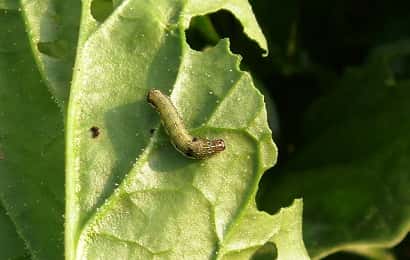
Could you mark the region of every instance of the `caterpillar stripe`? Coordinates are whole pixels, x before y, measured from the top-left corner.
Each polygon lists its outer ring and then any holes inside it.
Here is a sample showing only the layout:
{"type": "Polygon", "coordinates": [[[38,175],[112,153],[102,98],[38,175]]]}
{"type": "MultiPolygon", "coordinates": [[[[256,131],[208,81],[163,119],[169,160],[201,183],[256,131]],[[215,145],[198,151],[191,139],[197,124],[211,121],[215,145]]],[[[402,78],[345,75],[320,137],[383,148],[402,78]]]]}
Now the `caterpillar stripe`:
{"type": "Polygon", "coordinates": [[[191,136],[187,130],[178,112],[168,96],[164,95],[161,91],[152,88],[147,95],[147,101],[156,109],[160,116],[162,124],[176,149],[189,158],[198,159],[204,159],[209,157],[224,150],[225,146],[224,140],[218,139],[211,140],[206,138],[196,137],[191,136]]]}

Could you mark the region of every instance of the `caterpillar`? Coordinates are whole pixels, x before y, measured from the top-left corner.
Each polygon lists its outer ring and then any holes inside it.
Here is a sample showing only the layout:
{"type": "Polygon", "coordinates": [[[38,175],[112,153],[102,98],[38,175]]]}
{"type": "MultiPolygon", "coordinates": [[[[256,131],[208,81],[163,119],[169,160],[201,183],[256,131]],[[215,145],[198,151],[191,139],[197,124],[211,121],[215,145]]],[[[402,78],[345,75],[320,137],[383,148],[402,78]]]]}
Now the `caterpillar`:
{"type": "Polygon", "coordinates": [[[222,151],[225,150],[225,142],[221,139],[216,139],[212,140],[205,138],[191,136],[185,126],[177,110],[168,96],[164,95],[160,90],[152,89],[148,92],[147,101],[156,109],[160,116],[162,124],[164,127],[166,132],[170,138],[171,142],[177,150],[187,157],[194,159],[204,159],[222,151]]]}

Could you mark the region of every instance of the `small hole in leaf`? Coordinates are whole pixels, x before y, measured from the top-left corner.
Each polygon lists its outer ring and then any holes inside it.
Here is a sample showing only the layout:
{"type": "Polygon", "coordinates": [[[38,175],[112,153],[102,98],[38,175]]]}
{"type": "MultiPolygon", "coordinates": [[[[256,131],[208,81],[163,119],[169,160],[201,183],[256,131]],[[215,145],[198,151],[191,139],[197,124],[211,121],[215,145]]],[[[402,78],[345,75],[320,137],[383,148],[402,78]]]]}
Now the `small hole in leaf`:
{"type": "Polygon", "coordinates": [[[113,4],[112,0],[93,0],[91,4],[91,13],[95,20],[96,20],[99,22],[104,22],[107,17],[112,13],[113,9],[113,4]]]}
{"type": "Polygon", "coordinates": [[[186,31],[186,37],[187,41],[191,48],[200,51],[207,47],[211,46],[215,46],[221,38],[216,30],[214,25],[209,14],[205,16],[197,16],[192,18],[189,27],[186,31]]]}
{"type": "Polygon", "coordinates": [[[272,242],[267,242],[254,253],[250,259],[253,260],[267,260],[276,259],[277,257],[277,249],[276,245],[272,242]]]}
{"type": "Polygon", "coordinates": [[[151,128],[150,130],[150,134],[153,135],[155,133],[156,129],[155,128],[151,128]]]}
{"type": "Polygon", "coordinates": [[[215,46],[221,38],[230,38],[230,48],[233,53],[240,54],[243,58],[243,64],[256,63],[255,59],[262,59],[263,50],[259,48],[258,44],[249,38],[244,32],[242,25],[231,12],[224,10],[220,10],[220,11],[203,16],[196,16],[191,19],[189,28],[185,31],[187,42],[192,49],[200,51],[204,50],[205,48],[215,46]]]}
{"type": "Polygon", "coordinates": [[[92,138],[97,138],[100,134],[100,129],[98,127],[94,126],[90,128],[92,138]]]}
{"type": "Polygon", "coordinates": [[[37,43],[37,47],[38,51],[48,56],[49,56],[60,59],[64,58],[67,55],[68,51],[68,47],[67,42],[60,40],[55,40],[57,41],[43,42],[39,42],[37,43]]]}

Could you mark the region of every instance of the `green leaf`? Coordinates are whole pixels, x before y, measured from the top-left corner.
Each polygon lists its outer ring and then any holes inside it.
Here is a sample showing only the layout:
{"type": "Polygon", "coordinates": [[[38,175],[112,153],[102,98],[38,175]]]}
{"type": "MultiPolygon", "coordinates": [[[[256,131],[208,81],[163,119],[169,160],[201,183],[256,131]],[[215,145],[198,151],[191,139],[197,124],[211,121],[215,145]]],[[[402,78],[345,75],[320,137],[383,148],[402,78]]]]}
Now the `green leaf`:
{"type": "Polygon", "coordinates": [[[409,64],[410,42],[401,42],[376,50],[364,66],[348,70],[338,84],[334,91],[314,104],[307,115],[306,126],[306,134],[312,139],[283,170],[281,175],[273,181],[270,194],[266,196],[264,208],[274,209],[291,201],[294,196],[304,197],[304,237],[308,249],[312,258],[319,258],[338,250],[365,251],[370,248],[390,247],[398,243],[410,229],[410,159],[410,122],[408,118],[410,111],[410,71],[409,64]]]}
{"type": "MultiPolygon", "coordinates": [[[[2,156],[0,163],[0,196],[3,206],[16,228],[30,254],[33,259],[61,259],[63,255],[63,224],[64,202],[64,186],[63,125],[58,107],[52,100],[46,86],[45,86],[34,62],[20,12],[13,10],[0,10],[0,149],[2,156]]],[[[6,245],[1,243],[0,252],[4,252],[6,245]]]]}
{"type": "Polygon", "coordinates": [[[232,12],[244,26],[244,32],[266,50],[266,42],[246,1],[163,1],[122,1],[105,21],[97,22],[90,14],[91,1],[83,1],[83,12],[78,51],[70,97],[67,120],[66,213],[66,259],[93,258],[101,257],[123,259],[159,257],[170,258],[189,258],[246,259],[269,241],[276,243],[279,259],[307,259],[300,233],[301,201],[273,216],[257,211],[254,199],[259,180],[264,171],[274,164],[276,152],[267,123],[263,97],[254,87],[250,75],[239,70],[239,58],[230,53],[227,39],[223,40],[214,48],[201,52],[192,51],[185,41],[185,31],[191,17],[216,11],[223,8],[232,12]],[[195,135],[223,138],[228,146],[225,151],[207,160],[192,160],[184,157],[174,149],[162,128],[157,113],[146,103],[146,94],[153,87],[171,94],[171,98],[184,119],[187,126],[195,135]],[[92,136],[90,129],[99,129],[99,136],[92,136]],[[150,129],[158,129],[152,136],[150,129]]]}
{"type": "Polygon", "coordinates": [[[15,227],[1,204],[0,205],[0,246],[1,250],[0,251],[0,259],[11,259],[19,257],[24,256],[25,252],[24,243],[16,232],[15,227]]]}
{"type": "Polygon", "coordinates": [[[21,0],[21,9],[32,51],[42,77],[64,114],[65,114],[66,106],[68,99],[69,89],[72,73],[77,42],[81,10],[79,1],[37,0],[39,1],[25,0],[21,0]]]}

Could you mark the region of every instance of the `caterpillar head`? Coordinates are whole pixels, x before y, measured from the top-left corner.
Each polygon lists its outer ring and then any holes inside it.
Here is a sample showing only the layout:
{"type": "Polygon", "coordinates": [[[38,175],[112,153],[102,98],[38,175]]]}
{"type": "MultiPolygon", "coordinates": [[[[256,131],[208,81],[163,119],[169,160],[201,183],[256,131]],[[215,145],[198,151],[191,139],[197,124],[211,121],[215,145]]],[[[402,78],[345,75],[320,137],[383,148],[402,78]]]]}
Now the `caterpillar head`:
{"type": "Polygon", "coordinates": [[[190,143],[186,152],[185,155],[189,157],[199,159],[203,159],[211,156],[224,150],[225,150],[225,145],[224,140],[220,139],[209,140],[209,139],[194,137],[190,143]]]}

